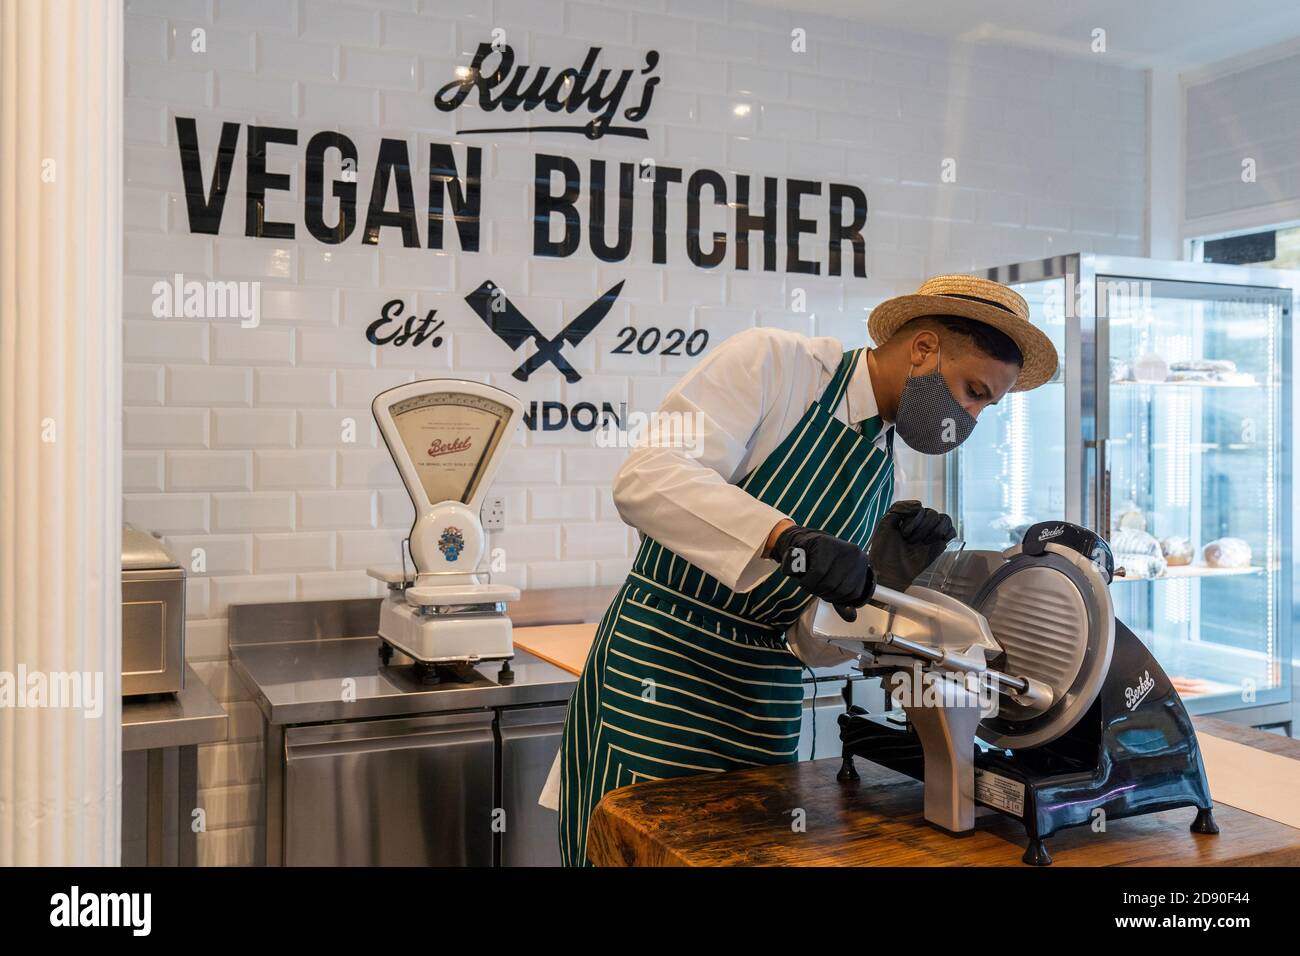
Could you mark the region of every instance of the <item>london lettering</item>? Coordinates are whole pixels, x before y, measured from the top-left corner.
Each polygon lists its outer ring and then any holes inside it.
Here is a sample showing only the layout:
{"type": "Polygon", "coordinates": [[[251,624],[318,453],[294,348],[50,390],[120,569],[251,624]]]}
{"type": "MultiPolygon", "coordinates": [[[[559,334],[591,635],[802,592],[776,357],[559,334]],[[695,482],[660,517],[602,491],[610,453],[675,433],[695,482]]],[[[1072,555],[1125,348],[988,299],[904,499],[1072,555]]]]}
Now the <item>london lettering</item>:
{"type": "Polygon", "coordinates": [[[599,408],[592,402],[580,402],[572,406],[553,401],[538,402],[533,400],[528,406],[523,418],[524,426],[532,431],[555,431],[570,427],[581,432],[590,432],[598,428],[621,427],[626,406],[623,402],[617,408],[612,402],[602,402],[599,408]]]}

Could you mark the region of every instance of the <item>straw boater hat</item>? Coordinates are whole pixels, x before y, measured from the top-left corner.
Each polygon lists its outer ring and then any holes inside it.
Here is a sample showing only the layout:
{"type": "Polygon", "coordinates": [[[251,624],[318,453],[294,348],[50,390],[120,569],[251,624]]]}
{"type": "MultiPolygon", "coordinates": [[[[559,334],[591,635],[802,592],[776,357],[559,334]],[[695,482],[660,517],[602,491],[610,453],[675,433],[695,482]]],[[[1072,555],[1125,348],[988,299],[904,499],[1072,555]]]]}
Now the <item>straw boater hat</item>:
{"type": "Polygon", "coordinates": [[[960,316],[990,325],[1008,335],[1018,347],[1023,357],[1023,366],[1010,391],[1026,391],[1037,387],[1054,377],[1058,364],[1057,352],[1048,337],[1030,321],[1028,306],[1021,296],[1003,284],[991,280],[963,275],[941,275],[926,280],[914,294],[895,297],[882,302],[872,310],[869,320],[869,332],[876,345],[882,345],[910,319],[931,315],[960,316]]]}

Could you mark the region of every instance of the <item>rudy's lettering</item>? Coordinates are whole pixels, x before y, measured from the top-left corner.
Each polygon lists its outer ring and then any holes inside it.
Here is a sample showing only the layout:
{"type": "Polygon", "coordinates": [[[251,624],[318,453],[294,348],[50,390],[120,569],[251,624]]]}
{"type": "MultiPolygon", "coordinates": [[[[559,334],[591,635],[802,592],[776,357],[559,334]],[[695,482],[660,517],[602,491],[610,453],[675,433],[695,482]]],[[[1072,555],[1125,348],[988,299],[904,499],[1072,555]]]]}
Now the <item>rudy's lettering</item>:
{"type": "MultiPolygon", "coordinates": [[[[584,108],[595,115],[587,124],[521,126],[458,130],[458,133],[553,132],[581,133],[593,140],[609,135],[648,139],[646,129],[615,125],[623,98],[634,75],[631,69],[623,69],[608,90],[606,85],[612,75],[609,69],[595,70],[602,48],[590,47],[580,67],[560,70],[548,81],[550,66],[535,67],[529,86],[524,85],[532,68],[527,65],[515,66],[515,52],[511,46],[480,43],[462,78],[446,84],[435,94],[435,105],[442,112],[452,112],[459,108],[474,88],[479,92],[478,106],[483,112],[523,110],[528,113],[543,105],[548,112],[572,114],[584,108]],[[492,93],[499,87],[503,87],[497,96],[492,93]],[[488,62],[495,53],[496,62],[488,62]]],[[[642,121],[649,111],[658,77],[647,76],[638,105],[623,111],[622,118],[632,122],[642,121]]],[[[658,51],[647,51],[641,75],[652,74],[659,62],[658,51]]]]}

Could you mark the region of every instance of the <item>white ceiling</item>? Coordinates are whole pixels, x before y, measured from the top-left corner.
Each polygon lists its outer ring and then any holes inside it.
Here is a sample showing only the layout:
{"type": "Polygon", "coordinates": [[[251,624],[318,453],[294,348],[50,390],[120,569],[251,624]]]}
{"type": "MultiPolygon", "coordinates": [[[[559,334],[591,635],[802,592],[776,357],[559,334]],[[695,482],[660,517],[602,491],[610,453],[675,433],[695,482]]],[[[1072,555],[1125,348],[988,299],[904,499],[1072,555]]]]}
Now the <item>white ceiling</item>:
{"type": "Polygon", "coordinates": [[[763,5],[840,17],[891,28],[957,39],[995,41],[1070,54],[1087,55],[1093,29],[1105,28],[1108,52],[1132,67],[1166,66],[1186,71],[1220,60],[1240,57],[1300,36],[1300,3],[1290,0],[1040,0],[785,0],[757,0],[763,5]]]}

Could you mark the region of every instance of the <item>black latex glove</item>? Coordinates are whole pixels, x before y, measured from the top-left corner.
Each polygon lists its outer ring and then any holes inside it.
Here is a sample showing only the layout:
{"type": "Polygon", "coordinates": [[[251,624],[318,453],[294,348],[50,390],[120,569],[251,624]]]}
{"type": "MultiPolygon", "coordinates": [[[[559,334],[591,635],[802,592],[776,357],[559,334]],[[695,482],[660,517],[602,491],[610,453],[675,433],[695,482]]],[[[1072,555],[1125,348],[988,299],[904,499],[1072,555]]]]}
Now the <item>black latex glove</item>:
{"type": "Polygon", "coordinates": [[[896,501],[877,524],[869,544],[868,553],[878,584],[902,592],[944,551],[947,543],[955,537],[955,528],[947,515],[922,506],[918,500],[896,501]]]}
{"type": "Polygon", "coordinates": [[[825,532],[793,526],[779,535],[774,545],[772,556],[781,563],[782,570],[797,581],[800,587],[834,606],[844,621],[856,620],[856,609],[868,601],[875,587],[871,563],[866,553],[855,545],[825,532]]]}

